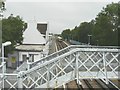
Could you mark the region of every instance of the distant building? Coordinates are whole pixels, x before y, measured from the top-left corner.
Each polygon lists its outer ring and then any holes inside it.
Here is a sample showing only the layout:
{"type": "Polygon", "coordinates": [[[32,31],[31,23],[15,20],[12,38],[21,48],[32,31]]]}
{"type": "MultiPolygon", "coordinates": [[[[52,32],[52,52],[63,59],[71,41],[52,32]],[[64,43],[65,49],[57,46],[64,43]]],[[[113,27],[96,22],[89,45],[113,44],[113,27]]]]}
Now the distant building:
{"type": "Polygon", "coordinates": [[[48,48],[49,48],[47,43],[48,39],[47,37],[48,37],[47,31],[48,31],[47,27],[47,23],[37,23],[40,25],[38,26],[36,21],[30,21],[27,26],[27,29],[24,31],[23,36],[24,37],[22,45],[20,45],[16,46],[16,50],[18,54],[18,62],[21,63],[27,60],[29,56],[29,60],[33,62],[36,60],[38,60],[42,57],[48,54],[49,50],[48,52],[48,48]],[[39,31],[37,30],[38,28],[39,30],[39,31]]]}

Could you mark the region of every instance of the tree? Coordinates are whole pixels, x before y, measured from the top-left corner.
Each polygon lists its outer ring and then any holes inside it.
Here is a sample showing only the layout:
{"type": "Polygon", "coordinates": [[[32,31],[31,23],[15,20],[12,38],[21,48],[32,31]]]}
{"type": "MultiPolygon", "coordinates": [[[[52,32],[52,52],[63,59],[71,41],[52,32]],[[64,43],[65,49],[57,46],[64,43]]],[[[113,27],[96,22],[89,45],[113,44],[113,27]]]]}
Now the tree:
{"type": "MultiPolygon", "coordinates": [[[[88,34],[91,34],[92,36],[91,40],[93,45],[116,45],[117,47],[118,43],[118,38],[120,38],[120,36],[117,34],[120,34],[120,19],[119,21],[120,17],[120,4],[118,3],[111,3],[113,4],[109,4],[104,8],[103,9],[99,14],[98,12],[98,14],[95,19],[96,20],[91,20],[91,22],[82,22],[77,28],[77,26],[72,30],[71,31],[71,32],[73,39],[79,41],[83,43],[88,43],[88,34]]],[[[120,43],[119,44],[120,46],[120,43]]]]}
{"type": "Polygon", "coordinates": [[[76,25],[75,27],[72,31],[71,29],[71,39],[74,40],[79,41],[78,30],[79,29],[76,25]]]}
{"type": "Polygon", "coordinates": [[[119,10],[118,15],[118,46],[120,46],[120,1],[118,4],[118,12],[119,10]]]}
{"type": "Polygon", "coordinates": [[[100,45],[118,45],[118,3],[113,3],[108,5],[107,4],[106,8],[103,8],[103,9],[97,16],[95,20],[96,22],[93,32],[94,39],[95,41],[98,40],[100,45]]]}
{"type": "Polygon", "coordinates": [[[92,31],[93,26],[92,23],[86,22],[84,22],[80,24],[79,29],[79,34],[78,32],[79,36],[79,41],[83,43],[88,43],[88,35],[90,35],[92,31]]]}
{"type": "MultiPolygon", "coordinates": [[[[75,27],[72,31],[71,29],[71,34],[69,35],[70,37],[70,39],[78,41],[84,43],[88,43],[88,34],[91,34],[93,26],[94,25],[90,22],[91,23],[85,22],[81,23],[78,27],[76,25],[75,27]]],[[[69,33],[67,32],[66,32],[67,34],[69,33]]],[[[70,31],[70,30],[69,29],[69,31],[70,31]]],[[[63,32],[64,32],[64,31],[63,30],[63,32]]]]}
{"type": "Polygon", "coordinates": [[[69,40],[71,35],[71,33],[70,29],[67,29],[62,32],[62,37],[65,39],[69,40]]]}
{"type": "Polygon", "coordinates": [[[24,26],[26,25],[24,21],[19,17],[21,16],[18,16],[14,17],[12,13],[8,18],[4,18],[2,21],[2,42],[11,41],[12,45],[8,47],[6,47],[5,51],[6,51],[5,55],[7,56],[8,51],[12,53],[14,49],[15,45],[20,44],[21,44],[23,39],[22,34],[23,36],[24,26]]]}

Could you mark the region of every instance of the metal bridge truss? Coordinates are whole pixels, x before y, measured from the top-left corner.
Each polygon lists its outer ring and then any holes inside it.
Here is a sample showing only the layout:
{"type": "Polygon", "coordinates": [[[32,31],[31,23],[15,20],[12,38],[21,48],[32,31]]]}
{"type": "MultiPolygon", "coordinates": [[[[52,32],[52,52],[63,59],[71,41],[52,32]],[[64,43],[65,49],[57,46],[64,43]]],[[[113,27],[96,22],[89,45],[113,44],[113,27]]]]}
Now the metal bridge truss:
{"type": "Polygon", "coordinates": [[[118,71],[119,73],[120,64],[119,57],[120,53],[119,49],[110,47],[88,47],[74,46],[70,46],[66,48],[57,52],[42,59],[33,63],[29,63],[27,71],[21,71],[17,74],[6,74],[8,73],[1,74],[1,86],[4,86],[8,88],[50,88],[55,88],[60,86],[68,82],[76,79],[78,84],[81,84],[80,80],[89,78],[90,79],[101,79],[107,83],[107,84],[109,83],[109,79],[114,78],[118,79],[119,78],[118,71]],[[10,80],[9,76],[13,76],[12,80],[10,80]]]}

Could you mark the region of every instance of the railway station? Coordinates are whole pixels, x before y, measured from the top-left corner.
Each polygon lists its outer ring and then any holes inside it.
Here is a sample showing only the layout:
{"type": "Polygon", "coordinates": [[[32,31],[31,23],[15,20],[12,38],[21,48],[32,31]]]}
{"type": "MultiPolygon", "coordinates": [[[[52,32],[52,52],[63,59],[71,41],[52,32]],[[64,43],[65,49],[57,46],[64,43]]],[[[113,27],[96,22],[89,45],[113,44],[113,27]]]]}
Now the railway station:
{"type": "MultiPolygon", "coordinates": [[[[60,34],[50,34],[50,28],[51,30],[50,24],[52,27],[51,22],[46,21],[44,22],[39,21],[43,18],[41,18],[38,22],[34,17],[34,20],[28,20],[26,29],[23,32],[23,39],[22,43],[15,45],[15,48],[14,53],[8,54],[8,58],[5,57],[5,47],[6,47],[12,44],[11,41],[2,42],[1,45],[0,51],[1,55],[0,60],[0,90],[17,90],[19,89],[24,90],[28,89],[32,90],[36,89],[59,90],[98,90],[120,90],[120,76],[119,78],[120,70],[120,47],[118,46],[102,45],[98,45],[98,39],[97,41],[97,45],[92,45],[90,41],[93,36],[91,36],[93,35],[88,33],[87,36],[88,40],[87,43],[83,42],[79,40],[79,36],[75,36],[77,40],[74,40],[74,34],[72,37],[73,31],[72,33],[73,29],[72,30],[66,29],[72,34],[67,33],[69,37],[64,38],[64,35],[60,34]]],[[[75,30],[78,30],[79,27],[75,26],[75,30]]],[[[54,27],[58,27],[55,23],[54,27]]],[[[42,20],[46,20],[48,19],[44,19],[42,20]]]]}

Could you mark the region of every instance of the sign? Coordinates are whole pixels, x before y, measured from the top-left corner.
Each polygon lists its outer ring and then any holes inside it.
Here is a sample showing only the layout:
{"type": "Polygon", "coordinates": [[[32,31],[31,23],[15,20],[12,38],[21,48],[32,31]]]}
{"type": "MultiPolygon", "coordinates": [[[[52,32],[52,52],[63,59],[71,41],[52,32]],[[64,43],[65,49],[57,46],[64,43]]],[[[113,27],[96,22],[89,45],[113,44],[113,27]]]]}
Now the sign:
{"type": "Polygon", "coordinates": [[[16,58],[15,57],[11,57],[11,62],[14,63],[16,62],[16,58]]]}

